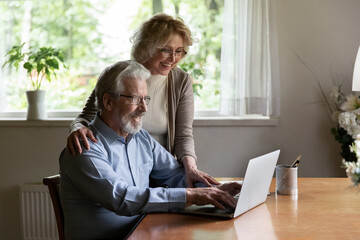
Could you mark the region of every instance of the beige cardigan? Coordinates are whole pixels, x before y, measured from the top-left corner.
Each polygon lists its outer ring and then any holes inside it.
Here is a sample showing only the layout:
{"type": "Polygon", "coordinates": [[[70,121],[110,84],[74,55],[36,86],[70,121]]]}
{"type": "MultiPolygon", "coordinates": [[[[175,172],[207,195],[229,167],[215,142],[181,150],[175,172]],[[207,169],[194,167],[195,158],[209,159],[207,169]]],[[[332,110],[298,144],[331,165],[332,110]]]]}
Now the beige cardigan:
{"type": "MultiPolygon", "coordinates": [[[[192,85],[192,81],[190,75],[186,73],[178,67],[176,67],[170,71],[168,77],[168,117],[169,121],[168,130],[168,142],[166,148],[171,153],[180,161],[185,156],[192,156],[196,159],[192,128],[194,113],[194,101],[192,85]]],[[[95,90],[93,90],[86,103],[82,111],[76,119],[71,123],[71,132],[75,131],[83,126],[87,126],[94,118],[98,110],[95,104],[95,90]]]]}

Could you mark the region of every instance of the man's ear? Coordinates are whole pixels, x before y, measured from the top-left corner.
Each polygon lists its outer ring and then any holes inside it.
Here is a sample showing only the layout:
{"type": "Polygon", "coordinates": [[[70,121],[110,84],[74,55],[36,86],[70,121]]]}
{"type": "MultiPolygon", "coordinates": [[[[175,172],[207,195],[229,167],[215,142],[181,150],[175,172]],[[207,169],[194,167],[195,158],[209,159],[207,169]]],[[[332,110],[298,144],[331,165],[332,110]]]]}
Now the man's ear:
{"type": "Polygon", "coordinates": [[[105,93],[103,96],[103,102],[104,108],[108,110],[109,111],[111,111],[115,103],[115,101],[114,97],[109,94],[110,93],[105,93]]]}

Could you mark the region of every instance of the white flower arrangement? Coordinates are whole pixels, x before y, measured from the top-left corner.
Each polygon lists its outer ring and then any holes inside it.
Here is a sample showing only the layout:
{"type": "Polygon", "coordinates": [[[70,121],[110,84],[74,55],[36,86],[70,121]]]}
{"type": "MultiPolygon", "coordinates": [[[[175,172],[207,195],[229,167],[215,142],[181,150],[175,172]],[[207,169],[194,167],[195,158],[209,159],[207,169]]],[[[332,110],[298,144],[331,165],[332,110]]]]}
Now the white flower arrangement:
{"type": "Polygon", "coordinates": [[[345,83],[345,91],[348,95],[342,93],[339,75],[335,74],[331,71],[332,81],[335,86],[331,89],[330,94],[326,94],[330,90],[327,86],[328,80],[325,84],[321,82],[315,70],[308,64],[294,51],[295,55],[303,65],[307,68],[313,79],[321,96],[322,101],[333,124],[331,131],[332,135],[334,135],[336,141],[340,143],[341,145],[342,167],[346,169],[346,172],[349,178],[353,181],[356,186],[358,186],[360,182],[360,97],[351,92],[351,85],[347,84],[348,80],[341,82],[345,83]]]}

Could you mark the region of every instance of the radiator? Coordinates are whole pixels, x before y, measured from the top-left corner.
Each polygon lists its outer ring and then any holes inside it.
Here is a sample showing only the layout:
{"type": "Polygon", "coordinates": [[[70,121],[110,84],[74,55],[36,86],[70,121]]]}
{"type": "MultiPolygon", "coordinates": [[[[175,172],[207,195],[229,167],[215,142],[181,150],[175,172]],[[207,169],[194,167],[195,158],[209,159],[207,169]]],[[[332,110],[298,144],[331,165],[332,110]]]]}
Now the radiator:
{"type": "Polygon", "coordinates": [[[49,192],[47,186],[40,184],[25,184],[20,186],[20,204],[21,232],[23,240],[53,240],[58,239],[58,235],[56,221],[54,212],[49,192]]]}

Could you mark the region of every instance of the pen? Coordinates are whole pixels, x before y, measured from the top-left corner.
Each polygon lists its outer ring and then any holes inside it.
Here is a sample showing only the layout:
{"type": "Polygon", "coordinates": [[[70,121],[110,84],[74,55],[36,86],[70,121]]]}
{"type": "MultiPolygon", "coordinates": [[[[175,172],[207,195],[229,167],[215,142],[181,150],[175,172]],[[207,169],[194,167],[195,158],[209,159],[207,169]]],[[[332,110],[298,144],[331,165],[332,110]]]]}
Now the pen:
{"type": "Polygon", "coordinates": [[[295,160],[293,163],[290,167],[291,168],[299,167],[298,166],[302,155],[300,154],[295,160]]]}

